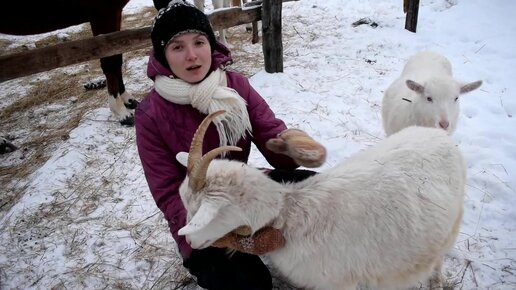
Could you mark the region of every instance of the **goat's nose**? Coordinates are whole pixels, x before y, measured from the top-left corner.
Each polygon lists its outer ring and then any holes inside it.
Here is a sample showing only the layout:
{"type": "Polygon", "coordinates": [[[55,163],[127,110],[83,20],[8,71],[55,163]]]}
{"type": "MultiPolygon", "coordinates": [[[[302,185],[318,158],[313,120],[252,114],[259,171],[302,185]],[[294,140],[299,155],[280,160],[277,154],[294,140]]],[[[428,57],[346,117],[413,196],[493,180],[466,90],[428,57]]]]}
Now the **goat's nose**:
{"type": "Polygon", "coordinates": [[[439,125],[441,128],[446,130],[449,126],[449,122],[445,120],[441,120],[439,123],[439,125]]]}

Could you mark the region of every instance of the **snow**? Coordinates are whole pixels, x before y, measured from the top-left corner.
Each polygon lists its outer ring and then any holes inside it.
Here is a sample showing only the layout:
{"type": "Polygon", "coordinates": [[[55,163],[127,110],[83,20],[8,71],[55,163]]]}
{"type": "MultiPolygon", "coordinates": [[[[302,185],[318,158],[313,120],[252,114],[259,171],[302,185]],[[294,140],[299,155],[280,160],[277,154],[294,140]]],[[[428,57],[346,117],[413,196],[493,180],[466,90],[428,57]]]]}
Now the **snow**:
{"type": "MultiPolygon", "coordinates": [[[[321,171],[386,137],[381,124],[381,101],[384,90],[400,73],[408,57],[423,49],[432,49],[445,55],[452,63],[455,77],[466,82],[482,80],[484,84],[477,90],[461,97],[461,111],[457,131],[453,136],[467,161],[468,171],[464,219],[457,242],[447,257],[443,271],[449,285],[459,289],[516,289],[516,209],[516,119],[516,56],[515,19],[516,0],[421,0],[417,34],[404,29],[405,16],[402,10],[402,1],[342,0],[313,0],[283,3],[284,73],[270,74],[258,67],[250,82],[289,127],[301,128],[325,145],[328,151],[328,159],[321,171]],[[376,29],[365,24],[353,28],[352,23],[366,17],[377,23],[376,29]]],[[[149,193],[136,150],[133,129],[117,126],[107,107],[88,112],[68,139],[59,143],[47,162],[21,183],[27,186],[17,203],[0,217],[0,289],[97,289],[101,288],[144,289],[175,289],[188,276],[179,260],[167,225],[149,193]]],[[[129,61],[128,90],[144,93],[152,84],[145,76],[147,57],[129,61]]],[[[3,104],[26,89],[14,80],[0,84],[3,104]]],[[[153,4],[143,0],[132,0],[124,11],[134,11],[153,4]]],[[[258,166],[269,166],[254,149],[249,163],[258,166]]],[[[261,46],[248,43],[242,49],[260,52],[261,46]]],[[[274,280],[278,289],[292,289],[285,282],[274,280]]],[[[0,156],[0,164],[5,164],[6,156],[0,156]]],[[[187,289],[198,289],[191,284],[187,289]]]]}

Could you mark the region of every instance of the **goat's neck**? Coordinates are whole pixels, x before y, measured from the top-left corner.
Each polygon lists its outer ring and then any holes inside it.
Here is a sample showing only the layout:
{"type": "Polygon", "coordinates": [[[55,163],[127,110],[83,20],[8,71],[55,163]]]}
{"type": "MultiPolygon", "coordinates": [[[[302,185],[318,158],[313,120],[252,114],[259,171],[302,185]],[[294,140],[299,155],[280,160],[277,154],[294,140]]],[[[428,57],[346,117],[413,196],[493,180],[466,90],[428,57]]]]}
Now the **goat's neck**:
{"type": "Polygon", "coordinates": [[[325,219],[328,214],[326,211],[327,207],[326,204],[331,202],[331,192],[327,192],[324,187],[319,186],[319,181],[322,176],[318,175],[309,178],[306,180],[296,184],[288,184],[284,185],[281,195],[283,205],[278,216],[274,222],[273,226],[281,229],[285,233],[289,233],[293,237],[285,236],[287,240],[296,236],[309,234],[301,231],[305,231],[312,228],[311,224],[315,225],[325,219]]]}
{"type": "Polygon", "coordinates": [[[247,216],[248,222],[255,231],[274,222],[283,206],[283,202],[284,187],[283,185],[272,180],[269,176],[258,170],[253,168],[246,168],[250,173],[245,176],[244,180],[246,180],[243,187],[238,189],[247,193],[240,202],[243,211],[247,216]]]}

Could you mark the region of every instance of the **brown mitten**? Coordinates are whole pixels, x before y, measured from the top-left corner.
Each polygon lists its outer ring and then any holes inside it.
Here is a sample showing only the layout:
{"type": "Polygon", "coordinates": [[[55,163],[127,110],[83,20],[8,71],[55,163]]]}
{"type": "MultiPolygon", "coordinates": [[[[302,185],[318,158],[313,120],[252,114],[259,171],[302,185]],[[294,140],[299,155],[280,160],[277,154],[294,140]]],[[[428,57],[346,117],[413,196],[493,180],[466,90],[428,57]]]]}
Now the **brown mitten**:
{"type": "Polygon", "coordinates": [[[299,165],[310,168],[319,167],[326,161],[326,150],[324,146],[317,142],[302,130],[296,129],[287,129],[282,132],[275,138],[268,140],[266,144],[268,149],[276,153],[281,153],[290,157],[299,165]]]}
{"type": "Polygon", "coordinates": [[[218,240],[211,246],[222,248],[228,248],[247,253],[258,255],[262,255],[275,250],[283,246],[285,241],[282,234],[279,230],[272,227],[264,227],[251,236],[244,236],[231,232],[218,240]]]}

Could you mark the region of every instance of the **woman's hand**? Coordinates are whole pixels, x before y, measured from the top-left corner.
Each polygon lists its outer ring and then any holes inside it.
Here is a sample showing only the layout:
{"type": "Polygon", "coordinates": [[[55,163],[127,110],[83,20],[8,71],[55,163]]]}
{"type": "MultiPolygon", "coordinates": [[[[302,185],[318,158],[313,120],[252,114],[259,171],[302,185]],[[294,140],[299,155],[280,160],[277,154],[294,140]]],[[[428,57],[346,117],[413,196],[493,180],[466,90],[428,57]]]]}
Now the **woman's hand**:
{"type": "Polygon", "coordinates": [[[273,251],[284,246],[285,241],[281,231],[272,227],[264,227],[252,235],[248,236],[239,235],[233,232],[226,235],[215,242],[212,246],[222,248],[228,248],[247,253],[257,255],[262,255],[273,251]]]}
{"type": "Polygon", "coordinates": [[[326,161],[326,150],[324,146],[317,142],[302,130],[296,129],[287,129],[282,132],[275,138],[269,140],[265,143],[268,149],[276,153],[284,154],[292,158],[298,165],[310,168],[319,167],[326,161]]]}

